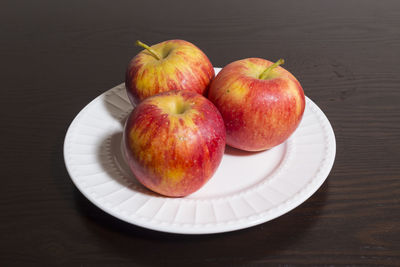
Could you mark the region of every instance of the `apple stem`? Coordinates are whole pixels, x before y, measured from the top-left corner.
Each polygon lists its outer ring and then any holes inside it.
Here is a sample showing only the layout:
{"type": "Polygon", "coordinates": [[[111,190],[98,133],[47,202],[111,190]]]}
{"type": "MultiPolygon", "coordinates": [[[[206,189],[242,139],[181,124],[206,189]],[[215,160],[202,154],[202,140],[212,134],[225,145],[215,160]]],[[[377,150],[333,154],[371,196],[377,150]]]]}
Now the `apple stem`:
{"type": "Polygon", "coordinates": [[[138,40],[135,43],[135,45],[141,47],[145,49],[158,60],[162,59],[161,58],[152,48],[138,40]]]}
{"type": "Polygon", "coordinates": [[[285,63],[284,59],[279,59],[278,61],[273,64],[263,71],[263,72],[259,77],[259,79],[267,79],[271,71],[277,67],[285,63]]]}

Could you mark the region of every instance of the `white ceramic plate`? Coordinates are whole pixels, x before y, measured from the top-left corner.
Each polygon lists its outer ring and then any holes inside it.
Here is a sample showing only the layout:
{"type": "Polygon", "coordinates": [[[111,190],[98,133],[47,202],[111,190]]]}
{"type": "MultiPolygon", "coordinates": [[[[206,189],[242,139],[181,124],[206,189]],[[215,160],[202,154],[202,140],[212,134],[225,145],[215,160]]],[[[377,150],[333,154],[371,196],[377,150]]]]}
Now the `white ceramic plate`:
{"type": "Polygon", "coordinates": [[[93,203],[106,212],[124,221],[143,227],[160,231],[185,234],[197,234],[216,233],[242,229],[269,221],[295,208],[307,199],[320,187],[327,177],[333,165],[336,148],[334,133],[328,120],[321,110],[310,99],[306,98],[306,108],[301,124],[293,135],[284,143],[267,151],[255,153],[248,153],[227,147],[220,166],[209,182],[198,191],[184,198],[167,198],[151,192],[140,185],[129,170],[121,152],[121,141],[124,122],[132,107],[126,95],[125,88],[121,83],[93,100],[78,114],[69,127],[64,144],[64,156],[67,169],[76,187],[93,203]]]}

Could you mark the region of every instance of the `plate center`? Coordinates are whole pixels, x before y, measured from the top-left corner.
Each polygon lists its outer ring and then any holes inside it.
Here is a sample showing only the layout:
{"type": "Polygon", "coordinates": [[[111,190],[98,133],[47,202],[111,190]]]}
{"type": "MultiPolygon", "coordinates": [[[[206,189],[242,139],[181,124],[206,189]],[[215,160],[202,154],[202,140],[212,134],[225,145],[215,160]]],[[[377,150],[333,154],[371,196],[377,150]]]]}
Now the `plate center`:
{"type": "Polygon", "coordinates": [[[285,141],[285,143],[263,152],[246,152],[227,146],[221,164],[212,178],[201,189],[187,197],[190,199],[202,199],[218,197],[222,197],[244,191],[268,179],[278,168],[282,164],[286,154],[288,144],[285,141]]]}

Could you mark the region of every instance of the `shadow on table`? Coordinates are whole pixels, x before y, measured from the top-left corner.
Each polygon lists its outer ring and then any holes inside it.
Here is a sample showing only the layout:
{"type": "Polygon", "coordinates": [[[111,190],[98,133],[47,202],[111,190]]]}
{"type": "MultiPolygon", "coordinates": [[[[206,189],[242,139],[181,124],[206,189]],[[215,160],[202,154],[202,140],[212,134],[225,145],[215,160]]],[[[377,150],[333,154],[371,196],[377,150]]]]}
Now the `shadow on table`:
{"type": "Polygon", "coordinates": [[[197,235],[185,235],[165,233],[146,229],[127,223],[115,218],[99,209],[90,202],[76,189],[75,194],[76,206],[78,210],[88,220],[84,220],[89,231],[93,231],[107,250],[119,255],[123,261],[127,260],[142,265],[156,266],[174,263],[183,265],[195,262],[203,262],[208,265],[237,264],[257,261],[267,257],[276,256],[293,247],[304,238],[318,220],[325,204],[328,192],[328,181],[307,201],[292,211],[280,217],[257,226],[237,231],[217,234],[197,235]],[[110,242],[111,237],[115,242],[110,242]]]}

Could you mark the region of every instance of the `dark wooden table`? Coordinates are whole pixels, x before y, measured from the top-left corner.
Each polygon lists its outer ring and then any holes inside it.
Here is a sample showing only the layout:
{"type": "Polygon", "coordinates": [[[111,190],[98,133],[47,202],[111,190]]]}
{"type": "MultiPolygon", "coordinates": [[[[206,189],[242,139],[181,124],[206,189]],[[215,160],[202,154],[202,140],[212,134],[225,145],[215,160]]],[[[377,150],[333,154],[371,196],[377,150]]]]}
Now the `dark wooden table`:
{"type": "Polygon", "coordinates": [[[138,266],[179,265],[227,266],[300,265],[385,265],[400,266],[400,9],[400,1],[264,1],[166,1],[78,1],[22,0],[18,1],[2,1],[0,9],[1,136],[0,235],[0,266],[60,265],[73,266],[138,266]],[[317,103],[331,121],[337,139],[337,154],[334,166],[326,182],[311,198],[294,210],[272,221],[248,229],[222,234],[195,236],[167,234],[144,229],[122,222],[101,211],[82,196],[72,183],[64,165],[63,143],[67,128],[76,114],[93,98],[123,81],[127,62],[140,50],[132,45],[137,38],[151,44],[175,37],[191,41],[204,50],[215,66],[222,66],[239,58],[260,57],[275,60],[282,57],[286,59],[285,67],[299,78],[307,95],[317,103]]]}

